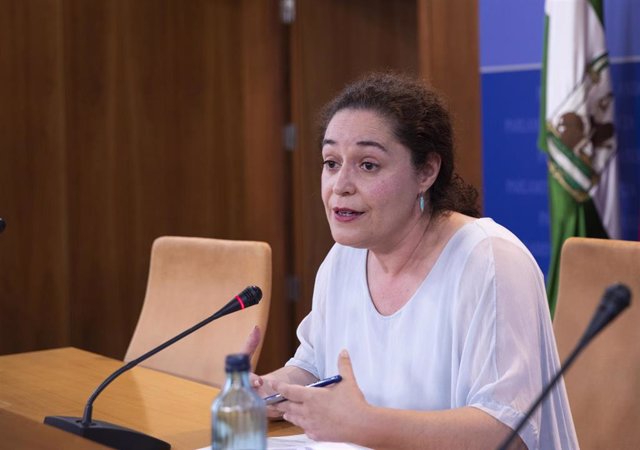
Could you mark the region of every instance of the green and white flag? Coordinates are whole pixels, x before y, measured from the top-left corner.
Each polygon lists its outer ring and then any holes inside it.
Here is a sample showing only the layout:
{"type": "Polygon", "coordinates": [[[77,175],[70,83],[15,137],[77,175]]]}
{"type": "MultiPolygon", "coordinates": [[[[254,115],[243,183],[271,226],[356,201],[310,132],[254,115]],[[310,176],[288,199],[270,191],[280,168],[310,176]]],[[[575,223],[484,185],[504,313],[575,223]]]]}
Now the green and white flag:
{"type": "Polygon", "coordinates": [[[538,145],[548,154],[549,190],[552,252],[547,280],[548,297],[552,316],[555,310],[560,252],[564,240],[572,236],[611,238],[619,238],[619,210],[616,144],[614,124],[614,104],[611,86],[608,54],[604,39],[603,0],[546,0],[545,43],[542,74],[540,135],[538,145]]]}

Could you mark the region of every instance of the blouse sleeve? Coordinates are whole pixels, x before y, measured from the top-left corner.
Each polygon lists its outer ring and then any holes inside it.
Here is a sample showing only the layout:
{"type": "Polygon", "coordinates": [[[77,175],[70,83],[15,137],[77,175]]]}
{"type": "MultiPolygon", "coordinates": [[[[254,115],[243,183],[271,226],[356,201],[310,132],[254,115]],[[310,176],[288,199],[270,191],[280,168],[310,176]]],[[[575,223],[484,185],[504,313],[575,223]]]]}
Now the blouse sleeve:
{"type": "MultiPolygon", "coordinates": [[[[542,326],[550,326],[550,318],[542,275],[536,263],[525,249],[508,240],[494,237],[481,242],[470,256],[464,278],[459,285],[461,304],[473,301],[477,305],[462,317],[461,323],[466,329],[459,330],[459,334],[464,336],[461,341],[460,366],[456,394],[458,406],[471,406],[481,409],[513,429],[524,416],[528,407],[536,398],[542,388],[542,362],[546,355],[542,326]]],[[[528,421],[519,434],[529,449],[539,448],[539,434],[540,414],[539,410],[528,421]]]]}

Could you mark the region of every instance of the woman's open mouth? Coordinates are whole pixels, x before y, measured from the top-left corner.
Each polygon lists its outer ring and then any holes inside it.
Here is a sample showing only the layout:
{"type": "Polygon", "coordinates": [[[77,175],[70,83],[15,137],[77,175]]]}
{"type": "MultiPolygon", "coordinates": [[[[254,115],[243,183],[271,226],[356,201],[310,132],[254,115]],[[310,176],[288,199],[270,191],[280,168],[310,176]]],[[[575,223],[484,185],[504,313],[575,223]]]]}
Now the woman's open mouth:
{"type": "Polygon", "coordinates": [[[347,222],[355,219],[365,213],[358,211],[346,208],[333,208],[334,216],[337,220],[343,222],[347,222]]]}

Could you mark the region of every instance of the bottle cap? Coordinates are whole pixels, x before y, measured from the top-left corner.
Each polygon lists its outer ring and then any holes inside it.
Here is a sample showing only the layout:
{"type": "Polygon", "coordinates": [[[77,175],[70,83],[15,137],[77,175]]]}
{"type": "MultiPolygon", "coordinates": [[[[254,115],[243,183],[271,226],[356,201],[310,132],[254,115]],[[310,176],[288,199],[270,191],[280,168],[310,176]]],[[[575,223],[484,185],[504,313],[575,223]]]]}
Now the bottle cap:
{"type": "Polygon", "coordinates": [[[246,371],[250,370],[250,362],[248,354],[241,353],[239,354],[231,354],[226,356],[225,365],[225,372],[240,371],[246,371]]]}

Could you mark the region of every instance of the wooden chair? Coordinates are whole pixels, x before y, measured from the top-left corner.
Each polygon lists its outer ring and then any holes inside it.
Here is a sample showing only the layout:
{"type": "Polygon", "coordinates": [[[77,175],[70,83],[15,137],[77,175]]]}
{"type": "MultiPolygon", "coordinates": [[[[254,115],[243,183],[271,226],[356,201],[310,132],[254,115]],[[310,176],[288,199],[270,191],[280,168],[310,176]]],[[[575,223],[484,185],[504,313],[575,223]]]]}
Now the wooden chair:
{"type": "Polygon", "coordinates": [[[640,242],[583,238],[570,238],[564,244],[561,255],[558,300],[554,326],[561,361],[563,361],[577,343],[591,319],[607,286],[619,282],[626,284],[632,291],[631,306],[627,309],[596,337],[578,358],[565,376],[565,382],[578,437],[582,449],[623,449],[640,448],[640,304],[640,242]]]}
{"type": "MultiPolygon", "coordinates": [[[[225,380],[224,365],[225,355],[241,350],[249,334],[255,325],[259,325],[263,337],[266,331],[271,295],[271,248],[264,242],[236,241],[202,238],[178,237],[160,237],[153,242],[146,295],[139,320],[125,357],[125,361],[132,360],[211,315],[250,284],[261,288],[264,296],[259,304],[223,317],[207,325],[143,362],[143,366],[219,387],[225,380]]],[[[253,368],[257,362],[262,345],[254,353],[252,360],[253,368]]]]}

